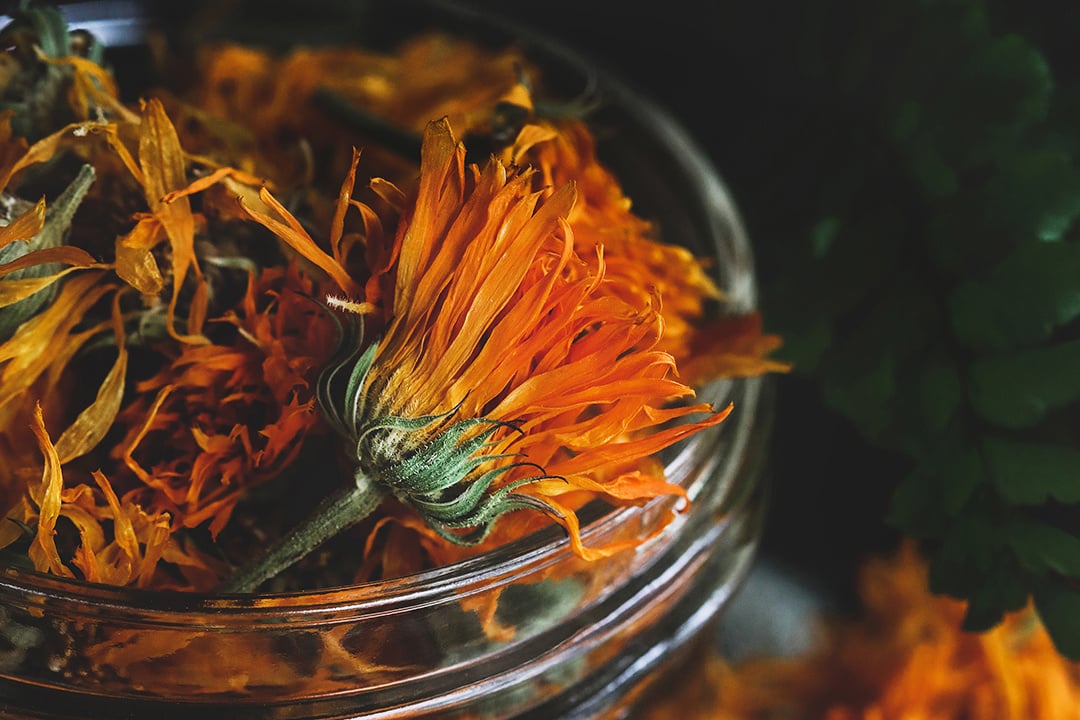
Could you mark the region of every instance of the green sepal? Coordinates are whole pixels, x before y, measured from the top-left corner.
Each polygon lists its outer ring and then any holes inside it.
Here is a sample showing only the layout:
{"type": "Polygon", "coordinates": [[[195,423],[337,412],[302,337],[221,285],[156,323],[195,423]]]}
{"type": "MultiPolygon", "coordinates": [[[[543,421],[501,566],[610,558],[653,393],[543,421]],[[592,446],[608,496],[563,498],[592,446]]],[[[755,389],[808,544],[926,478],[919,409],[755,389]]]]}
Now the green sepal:
{"type": "MultiPolygon", "coordinates": [[[[404,433],[395,432],[380,436],[380,440],[364,443],[363,436],[358,444],[358,461],[365,465],[365,456],[369,456],[369,471],[397,494],[429,494],[441,491],[454,485],[488,459],[477,455],[500,425],[484,419],[471,418],[456,422],[438,431],[433,440],[424,443],[414,449],[404,433]],[[471,438],[463,439],[470,430],[481,425],[489,426],[471,438]],[[388,447],[373,449],[375,441],[388,447]]],[[[380,422],[377,428],[410,431],[425,437],[424,427],[440,420],[438,415],[435,420],[416,427],[411,424],[417,421],[398,419],[396,424],[391,424],[389,419],[380,422]]]]}
{"type": "Polygon", "coordinates": [[[333,320],[338,336],[334,355],[320,373],[316,385],[316,400],[323,415],[340,434],[346,437],[355,437],[357,433],[357,422],[363,397],[360,389],[374,359],[378,346],[376,342],[368,342],[365,336],[365,328],[362,316],[351,315],[346,323],[339,320],[337,314],[328,311],[329,317],[333,320]],[[339,387],[341,373],[347,373],[344,389],[339,387]]]}
{"type": "MultiPolygon", "coordinates": [[[[431,499],[425,496],[409,497],[409,503],[427,518],[434,519],[444,524],[456,523],[470,516],[481,503],[486,492],[497,478],[524,464],[516,463],[488,470],[475,479],[461,484],[465,488],[458,494],[452,494],[447,498],[440,497],[431,499]]],[[[515,456],[503,454],[490,457],[491,461],[515,456]]]]}

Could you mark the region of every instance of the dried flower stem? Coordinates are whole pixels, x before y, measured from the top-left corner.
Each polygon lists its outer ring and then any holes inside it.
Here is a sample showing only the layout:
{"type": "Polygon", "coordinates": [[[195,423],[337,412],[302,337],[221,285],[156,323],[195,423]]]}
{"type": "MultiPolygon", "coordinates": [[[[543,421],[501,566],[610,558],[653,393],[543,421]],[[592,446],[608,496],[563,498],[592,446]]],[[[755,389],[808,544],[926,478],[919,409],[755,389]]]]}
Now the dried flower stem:
{"type": "Polygon", "coordinates": [[[223,593],[251,593],[264,582],[290,567],[329,539],[360,521],[377,508],[388,492],[385,488],[357,470],[354,485],[344,487],[328,496],[299,524],[262,554],[218,586],[217,591],[223,593]]]}

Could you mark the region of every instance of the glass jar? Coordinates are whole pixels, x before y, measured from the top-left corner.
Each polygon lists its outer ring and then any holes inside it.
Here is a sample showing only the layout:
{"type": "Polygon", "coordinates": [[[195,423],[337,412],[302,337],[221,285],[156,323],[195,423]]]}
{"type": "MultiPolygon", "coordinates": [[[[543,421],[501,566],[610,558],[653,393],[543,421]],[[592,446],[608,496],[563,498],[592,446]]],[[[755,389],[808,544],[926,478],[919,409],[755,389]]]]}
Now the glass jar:
{"type": "MultiPolygon", "coordinates": [[[[8,568],[0,576],[0,709],[10,718],[420,718],[610,718],[627,716],[653,680],[709,628],[747,573],[761,528],[763,495],[759,469],[769,427],[762,379],[715,382],[700,394],[715,405],[735,404],[733,416],[664,455],[669,479],[686,487],[692,503],[657,533],[673,501],[661,498],[644,506],[616,509],[596,503],[581,512],[584,543],[594,546],[633,536],[650,538],[636,548],[590,564],[573,555],[561,528],[552,528],[468,561],[399,579],[304,594],[219,596],[154,592],[98,586],[8,568]]],[[[711,258],[728,307],[739,312],[755,307],[755,284],[749,247],[731,198],[702,152],[669,115],[567,49],[525,30],[435,3],[427,20],[460,31],[516,38],[526,54],[573,93],[592,86],[601,102],[592,120],[601,128],[599,156],[616,174],[640,214],[657,222],[665,238],[711,258]]]]}

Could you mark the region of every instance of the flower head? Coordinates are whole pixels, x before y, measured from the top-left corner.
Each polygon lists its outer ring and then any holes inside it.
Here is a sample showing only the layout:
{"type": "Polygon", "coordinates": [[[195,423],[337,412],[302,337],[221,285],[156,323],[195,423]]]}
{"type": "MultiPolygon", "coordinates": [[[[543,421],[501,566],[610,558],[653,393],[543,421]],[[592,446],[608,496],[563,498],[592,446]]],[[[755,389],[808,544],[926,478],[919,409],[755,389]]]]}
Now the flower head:
{"type": "Polygon", "coordinates": [[[418,187],[407,202],[395,239],[394,296],[369,319],[367,336],[360,321],[345,335],[343,356],[322,375],[318,400],[333,425],[354,444],[357,469],[419,512],[439,536],[461,544],[483,540],[500,514],[525,507],[543,510],[571,529],[577,549],[584,554],[570,510],[555,498],[580,489],[630,502],[683,491],[657,476],[647,457],[692,432],[720,421],[725,416],[706,405],[676,405],[694,392],[676,380],[673,357],[654,348],[663,332],[658,300],[640,308],[620,299],[607,285],[602,245],[587,262],[576,254],[569,221],[577,195],[573,182],[549,192],[533,190],[533,172],[491,161],[482,169],[464,166],[465,151],[444,120],[426,128],[418,187]],[[705,413],[704,420],[660,429],[669,420],[705,413]]]}

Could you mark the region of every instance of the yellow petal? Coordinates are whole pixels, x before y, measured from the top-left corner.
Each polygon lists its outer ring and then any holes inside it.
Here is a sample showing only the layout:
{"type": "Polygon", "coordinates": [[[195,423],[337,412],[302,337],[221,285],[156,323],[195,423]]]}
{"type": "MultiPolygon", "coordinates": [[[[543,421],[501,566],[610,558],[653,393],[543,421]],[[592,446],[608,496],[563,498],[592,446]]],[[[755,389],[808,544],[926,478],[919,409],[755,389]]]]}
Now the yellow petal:
{"type": "Polygon", "coordinates": [[[32,428],[44,458],[44,465],[40,487],[30,489],[39,508],[39,516],[36,534],[28,553],[31,560],[39,571],[70,577],[72,573],[61,561],[54,540],[56,522],[60,513],[63,482],[60,460],[45,428],[40,403],[34,410],[32,428]]]}
{"type": "Polygon", "coordinates": [[[139,162],[144,178],[144,187],[147,203],[152,213],[161,223],[169,240],[172,251],[173,291],[167,312],[167,330],[179,341],[203,345],[209,342],[201,333],[201,327],[189,327],[189,335],[180,335],[175,329],[175,311],[180,292],[189,270],[194,271],[200,284],[202,280],[194,249],[195,224],[189,201],[186,197],[180,197],[170,202],[165,202],[166,195],[187,186],[184,153],[180,145],[178,136],[160,101],[155,98],[148,101],[144,106],[139,139],[139,162]]]}
{"type": "Polygon", "coordinates": [[[0,346],[0,363],[8,362],[0,373],[0,406],[4,405],[31,385],[49,366],[54,357],[62,355],[63,348],[68,342],[71,331],[81,320],[86,311],[106,293],[113,289],[112,285],[99,284],[100,272],[90,271],[65,282],[53,303],[40,313],[23,323],[15,334],[0,346]]]}
{"type": "Polygon", "coordinates": [[[115,295],[113,305],[114,335],[118,350],[117,359],[98,389],[95,399],[60,436],[56,443],[56,451],[62,464],[66,463],[91,451],[100,443],[112,425],[119,410],[124,391],[128,356],[119,305],[119,296],[115,295]]]}
{"type": "Polygon", "coordinates": [[[0,280],[0,307],[6,307],[33,295],[49,286],[63,277],[76,271],[86,268],[76,266],[67,268],[57,273],[41,277],[34,277],[0,280]]]}
{"type": "MultiPolygon", "coordinates": [[[[92,476],[106,498],[112,512],[115,542],[122,552],[127,555],[132,568],[141,558],[139,543],[131,519],[121,506],[120,502],[107,478],[99,471],[94,471],[92,476]]],[[[126,584],[129,578],[125,578],[120,584],[126,584]]]]}
{"type": "Polygon", "coordinates": [[[44,226],[46,211],[45,199],[43,197],[33,208],[12,221],[6,226],[0,229],[0,248],[5,246],[17,240],[27,240],[38,234],[44,226]]]}
{"type": "Polygon", "coordinates": [[[138,221],[129,234],[117,238],[115,246],[116,272],[118,276],[142,294],[148,296],[157,296],[164,288],[164,279],[151,250],[164,236],[164,228],[156,217],[151,216],[138,221]]]}

